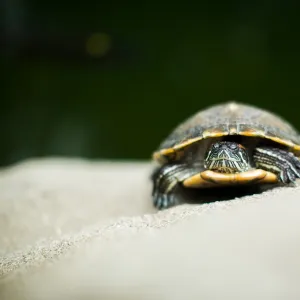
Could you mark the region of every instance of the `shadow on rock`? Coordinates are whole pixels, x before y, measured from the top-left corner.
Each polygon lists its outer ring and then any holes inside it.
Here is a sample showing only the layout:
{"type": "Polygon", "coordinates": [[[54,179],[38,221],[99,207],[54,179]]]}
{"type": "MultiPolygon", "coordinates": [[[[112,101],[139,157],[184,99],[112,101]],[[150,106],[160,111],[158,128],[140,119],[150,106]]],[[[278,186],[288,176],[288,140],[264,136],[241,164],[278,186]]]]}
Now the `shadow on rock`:
{"type": "Polygon", "coordinates": [[[225,201],[250,195],[259,194],[265,191],[273,189],[279,185],[250,185],[248,186],[241,186],[221,187],[201,189],[192,189],[182,188],[179,192],[179,197],[182,203],[197,204],[209,203],[219,201],[225,201]]]}

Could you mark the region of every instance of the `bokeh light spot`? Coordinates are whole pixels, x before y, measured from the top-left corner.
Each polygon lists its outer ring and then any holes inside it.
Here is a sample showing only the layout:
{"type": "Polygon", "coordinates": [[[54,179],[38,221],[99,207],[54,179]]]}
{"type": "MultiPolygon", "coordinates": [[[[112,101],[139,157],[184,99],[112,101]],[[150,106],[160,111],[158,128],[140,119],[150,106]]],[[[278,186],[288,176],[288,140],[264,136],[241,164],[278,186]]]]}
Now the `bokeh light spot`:
{"type": "Polygon", "coordinates": [[[87,38],[86,45],[86,49],[87,53],[91,56],[100,57],[106,55],[109,50],[110,50],[112,45],[112,41],[110,36],[104,33],[95,33],[91,35],[87,38]]]}

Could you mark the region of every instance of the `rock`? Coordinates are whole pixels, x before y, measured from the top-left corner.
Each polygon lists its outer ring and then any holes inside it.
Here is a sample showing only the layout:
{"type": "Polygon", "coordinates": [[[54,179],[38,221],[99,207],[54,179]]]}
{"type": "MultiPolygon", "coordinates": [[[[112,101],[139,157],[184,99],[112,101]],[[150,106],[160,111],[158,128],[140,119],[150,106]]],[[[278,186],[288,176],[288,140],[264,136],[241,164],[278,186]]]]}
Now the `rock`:
{"type": "Polygon", "coordinates": [[[30,160],[0,171],[0,273],[2,278],[0,282],[0,299],[29,299],[33,300],[68,299],[167,299],[300,299],[300,288],[298,283],[300,274],[300,187],[277,188],[260,194],[200,205],[184,204],[162,212],[156,212],[151,205],[149,176],[152,166],[145,162],[106,162],[65,159],[30,160]]]}

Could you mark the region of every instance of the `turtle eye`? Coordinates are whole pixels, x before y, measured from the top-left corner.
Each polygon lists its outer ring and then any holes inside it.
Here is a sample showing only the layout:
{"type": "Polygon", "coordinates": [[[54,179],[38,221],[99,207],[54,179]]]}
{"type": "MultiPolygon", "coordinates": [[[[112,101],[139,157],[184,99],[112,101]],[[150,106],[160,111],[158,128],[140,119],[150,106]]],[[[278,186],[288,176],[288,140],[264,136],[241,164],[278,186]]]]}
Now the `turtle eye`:
{"type": "Polygon", "coordinates": [[[231,143],[230,146],[231,149],[234,150],[238,147],[237,144],[233,143],[231,143]]]}
{"type": "Polygon", "coordinates": [[[218,149],[220,146],[220,144],[219,143],[215,143],[213,146],[214,149],[218,149]]]}

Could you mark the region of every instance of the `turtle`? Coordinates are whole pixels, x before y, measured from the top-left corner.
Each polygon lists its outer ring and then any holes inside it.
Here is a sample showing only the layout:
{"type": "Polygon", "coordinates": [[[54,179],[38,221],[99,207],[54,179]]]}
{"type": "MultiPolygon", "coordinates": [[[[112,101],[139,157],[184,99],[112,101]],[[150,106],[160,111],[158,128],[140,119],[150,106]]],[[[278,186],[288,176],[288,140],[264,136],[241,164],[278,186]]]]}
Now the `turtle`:
{"type": "Polygon", "coordinates": [[[296,185],[296,181],[300,176],[300,137],[295,127],[277,114],[257,106],[234,101],[230,101],[206,107],[185,120],[174,129],[153,153],[152,157],[157,165],[151,175],[152,185],[152,197],[154,206],[158,209],[165,209],[179,204],[178,194],[180,189],[196,189],[226,187],[233,188],[237,186],[262,185],[267,184],[272,185],[296,185]]]}

